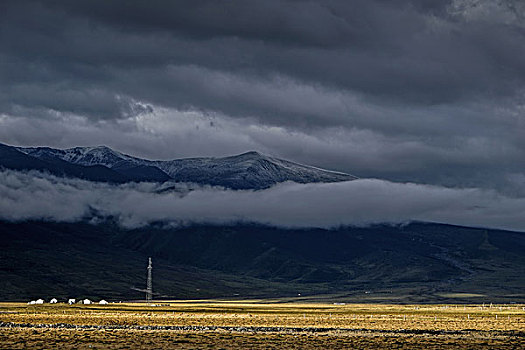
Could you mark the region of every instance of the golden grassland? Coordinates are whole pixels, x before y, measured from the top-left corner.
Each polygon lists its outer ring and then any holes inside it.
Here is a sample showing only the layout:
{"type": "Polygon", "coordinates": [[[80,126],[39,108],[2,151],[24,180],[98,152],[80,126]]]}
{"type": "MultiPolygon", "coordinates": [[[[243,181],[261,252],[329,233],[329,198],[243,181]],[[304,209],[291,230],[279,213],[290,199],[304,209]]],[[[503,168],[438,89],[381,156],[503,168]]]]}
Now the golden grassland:
{"type": "Polygon", "coordinates": [[[415,336],[393,335],[371,335],[364,333],[347,334],[343,333],[337,334],[332,333],[318,334],[301,333],[295,334],[265,333],[254,333],[246,334],[226,332],[189,332],[125,330],[113,331],[42,330],[38,332],[26,329],[17,330],[9,329],[0,333],[0,344],[9,349],[52,349],[56,348],[71,349],[159,349],[167,348],[188,349],[412,349],[425,348],[430,350],[451,348],[458,349],[523,349],[524,342],[507,338],[415,336]]]}
{"type": "Polygon", "coordinates": [[[414,305],[350,304],[344,305],[305,303],[285,303],[261,301],[169,301],[156,302],[155,306],[138,303],[120,303],[105,305],[80,305],[50,304],[31,306],[18,303],[0,303],[0,348],[20,349],[25,348],[170,348],[295,348],[299,349],[318,348],[372,348],[401,349],[425,347],[429,349],[450,348],[464,348],[481,349],[485,348],[512,349],[525,348],[525,305],[414,305]],[[177,330],[161,328],[172,326],[193,326],[202,328],[177,330]],[[210,327],[246,327],[242,329],[204,329],[210,327]],[[74,325],[94,327],[73,328],[74,325]],[[59,328],[48,327],[57,323],[59,328]]]}

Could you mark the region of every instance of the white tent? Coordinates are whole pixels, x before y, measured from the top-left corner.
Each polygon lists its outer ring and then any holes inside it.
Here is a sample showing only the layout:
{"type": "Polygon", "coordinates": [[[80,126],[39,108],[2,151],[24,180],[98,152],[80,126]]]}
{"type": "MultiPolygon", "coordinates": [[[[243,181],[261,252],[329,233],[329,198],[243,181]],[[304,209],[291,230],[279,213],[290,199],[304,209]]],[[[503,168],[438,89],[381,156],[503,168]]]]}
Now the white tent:
{"type": "Polygon", "coordinates": [[[58,301],[56,298],[52,298],[50,301],[51,304],[55,304],[59,302],[58,301]]]}
{"type": "Polygon", "coordinates": [[[92,304],[92,301],[88,299],[84,299],[82,303],[86,305],[92,304]]]}
{"type": "Polygon", "coordinates": [[[39,299],[35,301],[35,304],[44,304],[44,300],[43,299],[39,299]]]}
{"type": "Polygon", "coordinates": [[[76,300],[77,299],[69,299],[68,302],[69,305],[75,304],[76,300]]]}
{"type": "Polygon", "coordinates": [[[36,304],[36,301],[33,300],[27,303],[28,305],[32,305],[36,304]]]}
{"type": "Polygon", "coordinates": [[[102,300],[98,303],[101,305],[106,305],[109,303],[107,301],[103,300],[102,300]]]}

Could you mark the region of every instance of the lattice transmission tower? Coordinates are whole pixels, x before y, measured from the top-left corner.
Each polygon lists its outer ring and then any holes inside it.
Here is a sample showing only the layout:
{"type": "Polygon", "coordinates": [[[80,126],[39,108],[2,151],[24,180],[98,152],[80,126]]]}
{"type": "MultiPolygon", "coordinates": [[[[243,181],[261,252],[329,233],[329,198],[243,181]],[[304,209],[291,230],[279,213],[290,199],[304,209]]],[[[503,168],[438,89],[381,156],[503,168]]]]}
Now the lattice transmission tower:
{"type": "Polygon", "coordinates": [[[150,256],[149,261],[149,263],[147,269],[147,281],[146,296],[146,300],[148,303],[151,302],[153,293],[152,286],[152,260],[150,256]]]}

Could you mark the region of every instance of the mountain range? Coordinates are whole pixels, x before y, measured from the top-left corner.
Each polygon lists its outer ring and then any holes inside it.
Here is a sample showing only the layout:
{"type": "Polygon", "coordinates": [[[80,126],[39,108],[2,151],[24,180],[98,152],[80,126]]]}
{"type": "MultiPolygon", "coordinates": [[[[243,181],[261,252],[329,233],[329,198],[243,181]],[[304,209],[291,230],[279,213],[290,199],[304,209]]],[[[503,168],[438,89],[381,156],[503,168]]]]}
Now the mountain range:
{"type": "MultiPolygon", "coordinates": [[[[311,228],[295,229],[244,223],[174,226],[157,223],[128,230],[108,216],[103,221],[86,219],[75,222],[56,222],[29,220],[20,222],[0,221],[0,300],[27,300],[39,298],[104,298],[110,300],[141,299],[143,295],[147,258],[154,257],[155,298],[203,298],[220,297],[235,298],[264,297],[318,300],[319,295],[328,295],[329,300],[368,302],[524,302],[525,233],[429,223],[412,223],[401,225],[373,225],[366,227],[311,228]]],[[[41,171],[57,176],[112,183],[143,182],[185,182],[237,189],[264,189],[285,181],[304,183],[347,181],[357,179],[352,175],[320,169],[252,152],[224,158],[194,158],[163,161],[142,159],[123,154],[106,147],[77,147],[64,150],[45,147],[16,147],[0,144],[0,168],[41,171]]]]}
{"type": "Polygon", "coordinates": [[[220,158],[192,158],[169,160],[146,160],[121,153],[104,146],[94,147],[76,147],[68,149],[57,149],[46,147],[16,147],[0,144],[0,167],[17,170],[33,170],[44,171],[57,176],[73,177],[93,181],[101,181],[114,183],[137,182],[164,182],[169,181],[194,183],[203,185],[220,186],[232,189],[252,189],[257,190],[267,188],[279,183],[289,181],[300,183],[335,182],[354,180],[355,176],[344,173],[326,170],[264,155],[253,151],[238,155],[220,158]]]}

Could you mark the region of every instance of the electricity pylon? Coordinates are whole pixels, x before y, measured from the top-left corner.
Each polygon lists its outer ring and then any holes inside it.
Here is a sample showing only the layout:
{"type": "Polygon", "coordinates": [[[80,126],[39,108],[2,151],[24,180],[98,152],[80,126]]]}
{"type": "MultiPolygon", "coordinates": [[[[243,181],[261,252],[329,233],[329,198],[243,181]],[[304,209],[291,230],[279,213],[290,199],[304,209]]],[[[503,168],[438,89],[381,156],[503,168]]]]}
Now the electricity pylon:
{"type": "Polygon", "coordinates": [[[146,296],[146,300],[148,303],[151,302],[152,298],[153,291],[152,290],[152,260],[150,256],[149,261],[149,263],[147,269],[147,281],[146,296]]]}

